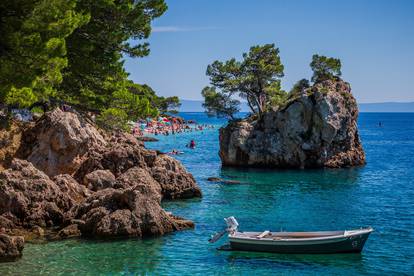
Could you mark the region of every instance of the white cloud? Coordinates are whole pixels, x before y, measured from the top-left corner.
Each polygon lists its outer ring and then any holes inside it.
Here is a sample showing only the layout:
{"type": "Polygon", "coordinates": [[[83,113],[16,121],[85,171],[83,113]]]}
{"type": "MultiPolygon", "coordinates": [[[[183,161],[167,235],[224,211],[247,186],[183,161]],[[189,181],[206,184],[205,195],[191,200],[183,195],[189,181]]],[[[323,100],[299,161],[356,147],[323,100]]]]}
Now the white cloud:
{"type": "Polygon", "coordinates": [[[152,28],[152,32],[187,32],[198,31],[213,30],[218,28],[212,27],[187,27],[169,26],[153,26],[152,28]]]}

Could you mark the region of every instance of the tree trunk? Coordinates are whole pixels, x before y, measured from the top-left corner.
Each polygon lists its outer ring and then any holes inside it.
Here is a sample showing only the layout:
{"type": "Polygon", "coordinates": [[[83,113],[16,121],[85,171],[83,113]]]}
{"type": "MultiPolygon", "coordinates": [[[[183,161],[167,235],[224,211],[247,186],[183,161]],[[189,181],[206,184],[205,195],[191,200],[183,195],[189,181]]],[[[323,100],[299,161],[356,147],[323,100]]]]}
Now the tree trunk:
{"type": "Polygon", "coordinates": [[[255,111],[254,108],[249,98],[250,97],[247,97],[247,101],[248,105],[254,115],[255,111]]]}
{"type": "Polygon", "coordinates": [[[257,107],[257,109],[259,117],[260,118],[262,114],[263,110],[262,105],[260,101],[260,93],[259,95],[255,95],[254,99],[256,103],[257,107]]]}

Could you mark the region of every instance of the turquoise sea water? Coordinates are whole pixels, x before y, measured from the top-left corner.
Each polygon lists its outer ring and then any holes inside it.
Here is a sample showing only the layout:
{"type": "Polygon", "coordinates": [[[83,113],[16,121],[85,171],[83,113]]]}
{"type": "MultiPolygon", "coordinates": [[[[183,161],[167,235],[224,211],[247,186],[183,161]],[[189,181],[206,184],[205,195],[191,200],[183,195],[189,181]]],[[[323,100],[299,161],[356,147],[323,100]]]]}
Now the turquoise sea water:
{"type": "Polygon", "coordinates": [[[148,143],[148,147],[168,151],[175,147],[186,152],[178,157],[195,177],[203,191],[203,198],[184,201],[163,202],[163,206],[169,211],[195,221],[196,229],[178,232],[163,237],[143,240],[130,239],[107,242],[80,240],[72,240],[42,244],[26,244],[23,258],[17,262],[0,264],[0,275],[248,275],[388,275],[399,274],[414,275],[414,113],[364,113],[360,115],[359,128],[368,163],[365,167],[349,169],[323,170],[285,170],[281,171],[221,169],[218,154],[218,128],[224,121],[206,118],[202,113],[185,113],[183,117],[195,119],[201,123],[215,124],[217,128],[173,136],[159,136],[160,142],[148,143]],[[216,251],[216,247],[226,241],[211,245],[207,241],[210,235],[224,227],[223,217],[234,215],[239,221],[241,230],[332,230],[358,228],[362,226],[372,226],[375,230],[367,242],[362,254],[308,255],[291,255],[260,253],[216,251]],[[237,186],[206,182],[208,176],[216,176],[243,182],[237,186]],[[198,143],[196,150],[189,150],[184,146],[192,138],[198,143]],[[383,127],[377,126],[381,120],[383,127]]]}

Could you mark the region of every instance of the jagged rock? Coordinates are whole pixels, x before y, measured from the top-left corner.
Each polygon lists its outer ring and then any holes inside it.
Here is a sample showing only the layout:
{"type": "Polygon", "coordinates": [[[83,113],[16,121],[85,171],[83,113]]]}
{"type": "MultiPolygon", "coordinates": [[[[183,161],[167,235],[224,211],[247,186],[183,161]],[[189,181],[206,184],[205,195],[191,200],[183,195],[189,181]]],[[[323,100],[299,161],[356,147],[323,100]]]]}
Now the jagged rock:
{"type": "Polygon", "coordinates": [[[24,160],[14,159],[9,169],[0,173],[0,214],[17,225],[29,228],[35,226],[39,226],[43,227],[48,226],[59,225],[63,220],[64,212],[72,207],[74,202],[67,194],[62,192],[58,185],[51,181],[47,175],[37,169],[29,162],[24,160]]]}
{"type": "Polygon", "coordinates": [[[81,236],[81,233],[79,229],[77,224],[72,224],[64,228],[59,231],[56,238],[63,239],[72,238],[81,236]]]}
{"type": "Polygon", "coordinates": [[[74,202],[78,203],[82,201],[87,197],[91,195],[91,191],[87,188],[85,186],[81,185],[71,176],[67,174],[61,174],[63,175],[58,175],[53,178],[54,183],[55,182],[62,192],[67,194],[74,202]]]}
{"type": "Polygon", "coordinates": [[[144,143],[136,139],[136,137],[131,134],[123,132],[115,132],[111,134],[109,139],[108,139],[110,144],[126,144],[136,146],[144,146],[144,143]]]}
{"type": "Polygon", "coordinates": [[[161,208],[160,203],[161,198],[157,192],[148,185],[138,185],[132,188],[122,190],[106,189],[97,192],[74,210],[75,218],[85,221],[85,223],[79,225],[82,235],[97,237],[134,236],[138,237],[160,235],[179,229],[174,224],[175,220],[171,217],[161,208]]]}
{"type": "Polygon", "coordinates": [[[85,175],[85,176],[83,180],[84,185],[85,185],[90,189],[94,191],[102,190],[102,189],[114,187],[116,179],[115,178],[111,171],[107,170],[97,170],[85,175]]]}
{"type": "Polygon", "coordinates": [[[59,108],[47,113],[33,125],[24,130],[17,155],[30,161],[14,158],[7,170],[0,171],[0,232],[15,236],[25,236],[26,240],[46,239],[60,239],[82,235],[96,237],[134,236],[138,237],[158,235],[195,226],[192,222],[169,214],[163,210],[160,204],[162,198],[186,198],[196,196],[201,196],[201,192],[190,173],[177,161],[170,157],[158,154],[157,151],[145,149],[142,142],[138,141],[132,135],[120,133],[109,135],[99,132],[93,125],[72,112],[62,112],[59,108]]]}
{"type": "Polygon", "coordinates": [[[54,176],[60,174],[71,174],[75,172],[86,157],[86,153],[96,147],[106,146],[106,142],[103,136],[89,123],[84,120],[80,120],[77,114],[69,112],[64,112],[58,108],[45,114],[35,125],[24,132],[22,136],[22,145],[19,151],[19,156],[33,163],[35,167],[47,174],[49,176],[54,176]]]}
{"type": "Polygon", "coordinates": [[[241,184],[241,182],[236,180],[226,180],[221,178],[215,177],[208,177],[207,180],[211,182],[219,182],[225,184],[241,184]]]}
{"type": "Polygon", "coordinates": [[[22,252],[24,247],[24,238],[20,236],[11,236],[4,234],[0,234],[0,261],[13,261],[18,258],[22,256],[22,252]]]}
{"type": "Polygon", "coordinates": [[[15,120],[11,121],[8,127],[2,125],[3,122],[0,114],[0,171],[5,169],[9,166],[19,148],[22,134],[22,130],[26,124],[19,122],[15,120]]]}
{"type": "MultiPolygon", "coordinates": [[[[146,149],[139,143],[127,139],[122,136],[118,136],[109,142],[107,151],[104,150],[100,153],[94,152],[83,162],[75,175],[75,179],[84,179],[88,174],[97,170],[109,170],[118,178],[132,168],[141,168],[144,170],[149,171],[151,175],[159,184],[163,198],[168,199],[188,198],[201,196],[201,190],[197,185],[192,175],[176,160],[166,155],[159,154],[155,151],[146,149]]],[[[122,181],[117,184],[105,186],[115,188],[124,187],[122,181]]],[[[131,177],[128,183],[134,180],[131,177]]]]}
{"type": "Polygon", "coordinates": [[[143,137],[138,137],[136,138],[140,141],[147,142],[155,142],[159,141],[159,140],[153,137],[145,136],[141,136],[143,137]]]}
{"type": "Polygon", "coordinates": [[[144,157],[141,153],[142,149],[139,147],[132,145],[119,144],[115,144],[111,149],[103,154],[101,162],[103,168],[110,170],[116,176],[118,176],[127,170],[131,168],[136,166],[143,167],[147,167],[144,157]]]}
{"type": "Polygon", "coordinates": [[[162,193],[163,197],[167,199],[188,198],[201,196],[201,190],[197,185],[192,175],[188,173],[182,165],[178,161],[171,157],[167,155],[158,155],[151,170],[153,178],[161,185],[162,193]]]}
{"type": "Polygon", "coordinates": [[[78,182],[83,183],[84,181],[85,176],[90,173],[97,170],[104,170],[104,169],[101,163],[102,158],[102,154],[95,151],[92,151],[88,153],[87,157],[82,163],[76,172],[74,173],[74,177],[78,182]]]}
{"type": "Polygon", "coordinates": [[[5,232],[6,232],[6,230],[14,228],[15,226],[14,222],[11,220],[2,215],[0,215],[0,233],[5,232]]]}
{"type": "MultiPolygon", "coordinates": [[[[105,137],[92,125],[73,112],[64,112],[59,109],[55,109],[51,112],[46,113],[34,126],[25,131],[19,152],[20,156],[29,160],[38,168],[50,176],[65,174],[73,175],[78,182],[84,183],[86,177],[98,177],[94,172],[100,170],[108,170],[117,178],[131,168],[136,167],[147,169],[162,188],[163,198],[187,198],[195,196],[201,196],[201,192],[193,178],[178,161],[165,155],[159,155],[156,151],[145,149],[142,142],[138,141],[134,136],[124,133],[114,133],[105,137]]],[[[114,180],[110,177],[105,179],[90,178],[91,189],[96,190],[112,186],[114,180]]]]}
{"type": "Polygon", "coordinates": [[[45,232],[44,229],[38,226],[34,226],[31,230],[32,234],[36,237],[39,238],[43,238],[45,236],[45,232]]]}
{"type": "Polygon", "coordinates": [[[162,190],[160,184],[154,180],[147,170],[138,167],[135,167],[131,168],[127,171],[117,178],[117,187],[120,188],[128,188],[133,187],[137,185],[145,185],[151,187],[161,198],[162,194],[162,190]]]}
{"type": "Polygon", "coordinates": [[[75,174],[75,178],[79,180],[83,179],[87,174],[97,170],[109,170],[117,177],[129,169],[136,166],[144,168],[152,167],[157,155],[156,151],[145,149],[143,145],[137,141],[131,140],[128,136],[118,135],[109,141],[108,146],[104,148],[100,148],[99,152],[95,151],[89,152],[87,158],[81,165],[75,174]]]}
{"type": "Polygon", "coordinates": [[[286,107],[278,111],[265,112],[260,120],[245,120],[230,123],[225,127],[220,129],[220,157],[224,166],[242,166],[284,168],[340,167],[356,166],[365,164],[365,155],[359,137],[357,127],[358,108],[356,102],[351,93],[350,85],[342,80],[328,80],[314,85],[307,93],[290,102],[286,107]]]}
{"type": "Polygon", "coordinates": [[[192,220],[187,220],[181,217],[172,215],[173,214],[169,214],[170,216],[174,221],[174,223],[176,230],[183,230],[187,229],[194,228],[194,222],[190,221],[192,220]]]}

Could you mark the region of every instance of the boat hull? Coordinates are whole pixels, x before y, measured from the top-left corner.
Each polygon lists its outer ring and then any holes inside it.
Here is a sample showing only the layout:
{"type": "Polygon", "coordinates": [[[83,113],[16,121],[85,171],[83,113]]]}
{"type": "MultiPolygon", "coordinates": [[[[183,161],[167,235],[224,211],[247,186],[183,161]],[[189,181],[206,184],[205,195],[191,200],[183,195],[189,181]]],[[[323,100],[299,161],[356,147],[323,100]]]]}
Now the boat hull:
{"type": "Polygon", "coordinates": [[[318,254],[341,253],[357,253],[361,252],[370,233],[365,233],[354,236],[337,238],[331,240],[315,241],[306,241],[308,242],[297,241],[283,242],[285,241],[263,240],[246,239],[234,237],[229,237],[231,249],[233,250],[250,251],[295,254],[318,254]]]}

